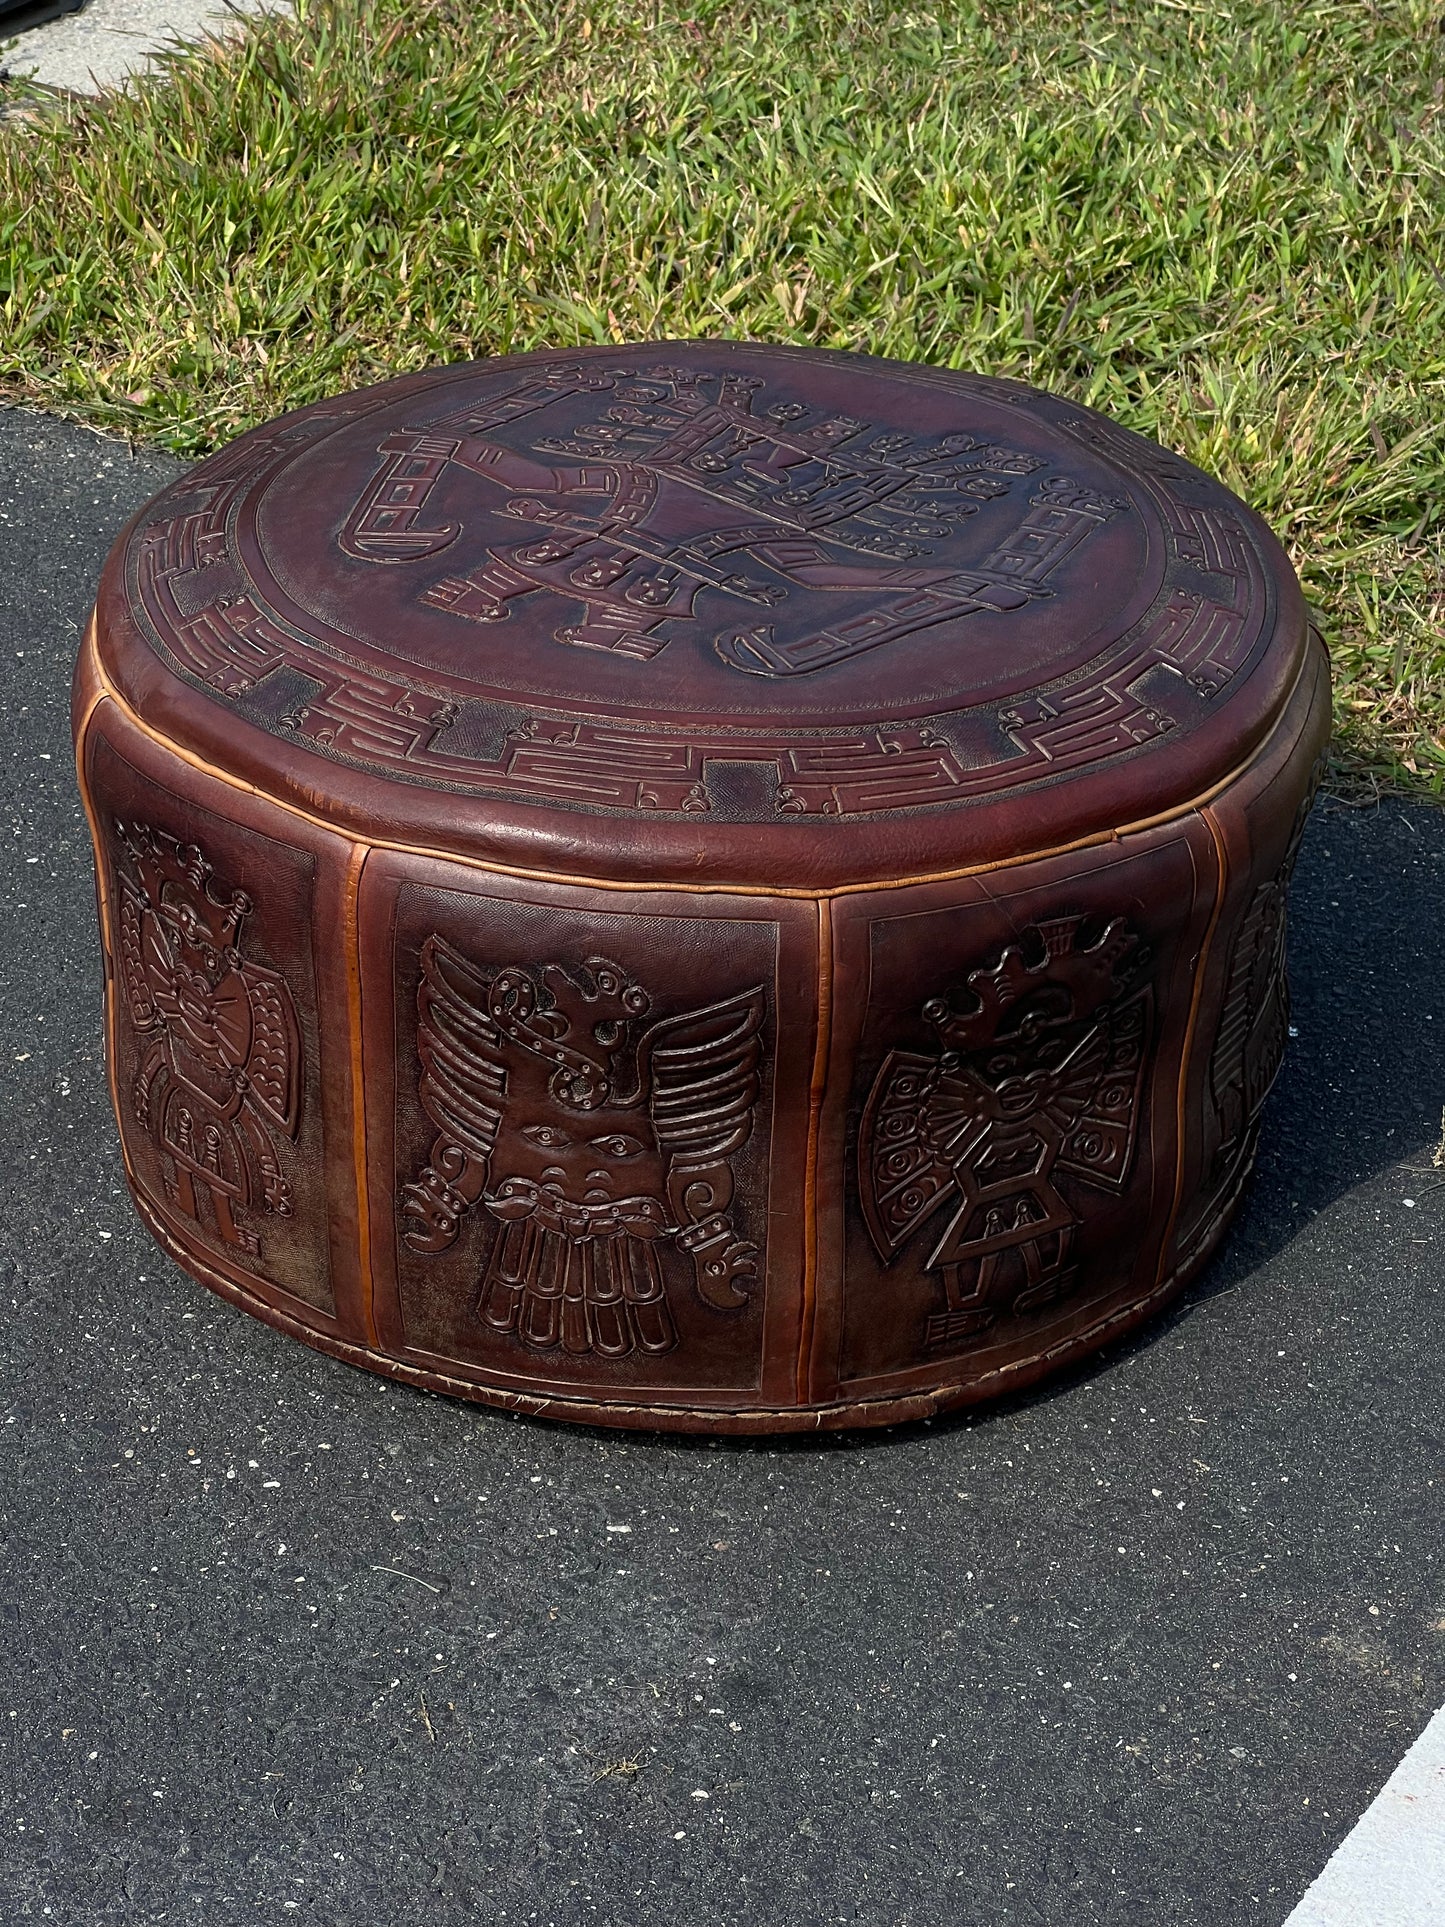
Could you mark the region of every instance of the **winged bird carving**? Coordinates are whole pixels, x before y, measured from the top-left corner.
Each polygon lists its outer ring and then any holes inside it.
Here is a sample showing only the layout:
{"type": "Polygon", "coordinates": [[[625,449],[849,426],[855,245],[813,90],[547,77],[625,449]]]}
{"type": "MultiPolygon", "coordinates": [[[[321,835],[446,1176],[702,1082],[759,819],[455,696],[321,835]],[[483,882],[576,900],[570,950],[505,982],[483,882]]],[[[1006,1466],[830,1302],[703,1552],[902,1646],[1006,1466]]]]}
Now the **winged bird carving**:
{"type": "Polygon", "coordinates": [[[436,1134],[427,1163],[401,1196],[405,1241],[416,1252],[437,1254],[453,1246],[463,1220],[478,1204],[495,1223],[476,1304],[483,1324],[532,1348],[613,1358],[669,1352],[679,1341],[669,1293],[669,1252],[685,1254],[699,1299],[716,1312],[743,1307],[757,1267],[757,1248],[733,1229],[731,1159],[749,1141],[760,1084],[763,987],[641,1027],[650,1009],[649,995],[618,966],[597,956],[578,966],[537,964],[482,968],[438,933],[422,944],[418,993],[419,1101],[436,1134]]]}
{"type": "Polygon", "coordinates": [[[202,849],[140,823],[115,823],[116,836],[131,862],[118,865],[118,976],[121,995],[141,1048],[130,1096],[134,1113],[168,1161],[167,1192],[187,1215],[201,1222],[203,1198],[221,1240],[255,1255],[260,1241],[236,1216],[237,1210],[260,1209],[284,1217],[293,1211],[293,1191],[280,1166],[275,1139],[294,1139],[300,1119],[300,1028],[290,991],[280,974],[242,955],[241,940],[253,904],[245,892],[219,892],[202,849]]]}

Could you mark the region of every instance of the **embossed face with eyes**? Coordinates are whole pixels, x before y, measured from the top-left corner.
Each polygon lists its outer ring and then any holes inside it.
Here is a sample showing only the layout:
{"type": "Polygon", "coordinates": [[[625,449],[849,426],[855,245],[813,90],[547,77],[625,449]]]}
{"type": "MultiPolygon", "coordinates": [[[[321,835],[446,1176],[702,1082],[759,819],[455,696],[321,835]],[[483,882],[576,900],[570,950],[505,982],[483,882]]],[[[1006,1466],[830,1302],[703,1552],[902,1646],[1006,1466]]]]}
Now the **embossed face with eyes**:
{"type": "Polygon", "coordinates": [[[624,1095],[630,1074],[619,1061],[633,1020],[647,1013],[648,996],[612,963],[591,958],[580,985],[555,966],[542,971],[540,986],[532,974],[515,966],[498,971],[486,988],[488,1019],[515,1048],[508,1052],[507,1124],[492,1155],[488,1205],[500,1217],[537,1214],[575,1237],[610,1235],[625,1226],[654,1235],[666,1224],[666,1164],[641,1088],[624,1095]]]}
{"type": "Polygon", "coordinates": [[[506,1173],[494,1167],[496,1179],[508,1176],[532,1181],[543,1191],[553,1190],[572,1203],[602,1207],[632,1198],[662,1199],[665,1189],[665,1165],[645,1108],[640,1105],[582,1112],[565,1108],[549,1098],[544,1086],[535,1094],[541,1101],[517,1108],[524,1120],[506,1137],[506,1173]]]}
{"type": "Polygon", "coordinates": [[[154,917],[165,942],[148,946],[147,973],[156,1005],[166,1019],[173,1043],[190,1051],[211,1073],[243,1064],[251,1046],[251,1012],[244,985],[237,973],[237,954],[233,946],[218,940],[216,931],[177,886],[168,882],[160,892],[154,917]]]}
{"type": "Polygon", "coordinates": [[[195,981],[197,988],[216,986],[230,966],[231,953],[215,941],[212,933],[198,915],[194,905],[175,885],[168,883],[162,889],[157,907],[158,918],[170,938],[173,952],[179,964],[184,966],[195,981]]]}

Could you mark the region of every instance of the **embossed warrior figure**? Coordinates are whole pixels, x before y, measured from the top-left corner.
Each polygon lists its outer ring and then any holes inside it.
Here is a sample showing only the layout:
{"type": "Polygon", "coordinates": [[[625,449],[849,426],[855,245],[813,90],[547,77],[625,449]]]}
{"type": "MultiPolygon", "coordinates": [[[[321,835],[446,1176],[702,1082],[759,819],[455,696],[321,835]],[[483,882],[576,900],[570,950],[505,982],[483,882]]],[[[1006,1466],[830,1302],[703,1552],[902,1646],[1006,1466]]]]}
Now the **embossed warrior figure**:
{"type": "Polygon", "coordinates": [[[117,822],[114,829],[131,862],[118,864],[119,986],[140,1047],[131,1093],[133,1113],[168,1162],[166,1192],[185,1214],[201,1223],[203,1198],[221,1240],[254,1256],[260,1251],[257,1235],[236,1220],[237,1209],[290,1215],[293,1195],[279,1164],[275,1137],[295,1138],[299,1111],[299,1025],[290,992],[279,974],[241,955],[242,930],[252,906],[245,892],[218,893],[202,849],[141,824],[117,822]]]}
{"type": "Polygon", "coordinates": [[[649,1008],[649,996],[617,966],[597,957],[575,970],[552,965],[481,970],[438,934],[422,945],[419,997],[420,1104],[438,1131],[427,1167],[403,1190],[404,1239],[417,1252],[438,1253],[453,1245],[462,1219],[479,1201],[496,1224],[476,1304],[483,1323],[535,1349],[617,1358],[672,1350],[679,1337],[668,1295],[667,1252],[675,1246],[691,1260],[694,1286],[703,1302],[719,1312],[744,1306],[756,1265],[756,1246],[736,1236],[729,1213],[733,1187],[730,1158],[748,1142],[759,1085],[762,988],[636,1030],[649,1008]]]}
{"type": "Polygon", "coordinates": [[[1116,1192],[1124,1183],[1131,1163],[1151,1027],[1151,989],[1137,980],[1147,957],[1123,919],[1092,925],[1078,916],[1034,924],[991,965],[971,971],[962,990],[928,1000],[921,1015],[938,1033],[938,1054],[892,1051],[879,1070],[864,1114],[860,1136],[860,1188],[864,1212],[879,1255],[890,1261],[932,1221],[926,1270],[939,1272],[948,1309],[929,1318],[925,1342],[937,1346],[984,1331],[1007,1309],[1020,1314],[1065,1295],[1071,1287],[1073,1247],[1084,1209],[1071,1202],[1070,1180],[1116,1192]]]}

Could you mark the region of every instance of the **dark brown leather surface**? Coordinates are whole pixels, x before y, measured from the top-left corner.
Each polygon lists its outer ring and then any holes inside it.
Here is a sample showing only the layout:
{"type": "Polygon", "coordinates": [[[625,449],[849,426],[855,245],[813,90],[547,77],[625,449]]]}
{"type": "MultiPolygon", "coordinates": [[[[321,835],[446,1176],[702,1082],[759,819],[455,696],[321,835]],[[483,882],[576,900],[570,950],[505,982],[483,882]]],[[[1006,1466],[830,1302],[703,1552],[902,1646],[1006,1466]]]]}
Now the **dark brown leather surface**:
{"type": "Polygon", "coordinates": [[[728,343],[668,344],[534,356],[434,371],[294,414],[242,439],[157,499],[116,550],[100,593],[101,655],[120,692],[177,743],[351,829],[573,874],[821,887],[955,867],[1143,818],[1187,800],[1245,757],[1276,717],[1303,660],[1304,606],[1279,546],[1244,505],[1186,464],[1084,409],[1012,384],[869,360],[728,343]]]}
{"type": "Polygon", "coordinates": [[[368,1062],[397,1069],[367,1083],[374,1267],[382,1342],[426,1365],[474,1369],[505,1385],[678,1404],[787,1403],[795,1397],[810,1085],[817,991],[816,912],[810,903],[612,892],[604,903],[573,890],[479,879],[473,871],[382,853],[367,863],[361,915],[368,1062]],[[563,1040],[598,1076],[595,1100],[583,1109],[527,1032],[520,1044],[499,1024],[482,1040],[472,1015],[481,1003],[474,970],[554,1009],[571,1026],[563,1040]],[[484,1191],[453,1218],[435,1203],[446,1190],[447,1121],[467,1094],[496,1087],[499,1115],[484,1191]],[[510,1225],[530,1242],[515,1289],[500,1278],[510,1225]],[[578,1216],[569,1233],[532,1199],[554,1183],[578,1216]],[[551,1292],[568,1259],[587,1269],[610,1257],[610,1276],[551,1292]],[[634,1300],[638,1281],[656,1275],[654,1308],[634,1300]]]}
{"type": "Polygon", "coordinates": [[[346,1042],[347,969],[338,934],[349,847],[253,797],[238,812],[236,792],[177,761],[107,703],[102,726],[87,733],[82,778],[95,841],[107,950],[111,1080],[132,1187],[177,1241],[209,1259],[244,1288],[329,1329],[361,1329],[355,1188],[346,1149],[351,1137],[350,1068],[346,1042]],[[238,892],[246,906],[238,925],[223,925],[238,892]],[[183,1129],[192,1141],[189,1157],[176,1143],[183,1129]],[[342,1015],[336,1046],[331,1013],[342,1015]]]}
{"type": "Polygon", "coordinates": [[[288,418],[205,464],[146,510],[114,550],[76,680],[76,729],[101,883],[113,1088],[133,1191],[152,1230],[198,1277],[280,1327],[373,1368],[501,1403],[609,1423],[745,1430],[888,1421],[1014,1389],[1148,1316],[1208,1257],[1238,1196],[1286,1032],[1283,897],[1328,723],[1328,677],[1285,558],[1246,508],[1185,465],[1071,405],[976,377],[732,344],[665,344],[442,369],[288,418]]]}

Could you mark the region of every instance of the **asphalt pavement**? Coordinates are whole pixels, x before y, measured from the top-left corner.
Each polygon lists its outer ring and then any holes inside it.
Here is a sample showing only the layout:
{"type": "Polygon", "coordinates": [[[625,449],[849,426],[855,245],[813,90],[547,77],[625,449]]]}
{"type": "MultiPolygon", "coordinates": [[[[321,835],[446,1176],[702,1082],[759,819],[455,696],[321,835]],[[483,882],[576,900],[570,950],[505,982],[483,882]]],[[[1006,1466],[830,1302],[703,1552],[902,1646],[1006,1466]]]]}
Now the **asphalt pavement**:
{"type": "Polygon", "coordinates": [[[108,542],[177,465],[41,416],[0,411],[0,662],[4,662],[0,1154],[10,1182],[0,1230],[0,1535],[0,1920],[86,1927],[526,1923],[620,1927],[1241,1927],[1278,1927],[1445,1697],[1445,1416],[1440,1309],[1445,1173],[1431,1164],[1445,1102],[1445,811],[1322,802],[1308,830],[1290,912],[1296,1037],[1268,1112],[1260,1168],[1225,1252],[1182,1304],[1131,1342],[1038,1393],[987,1413],[873,1436],[723,1444],[563,1429],[392,1386],[308,1351],[209,1296],[156,1250],[127,1203],[104,1083],[91,862],[70,768],[66,686],[80,627],[108,542]]]}

